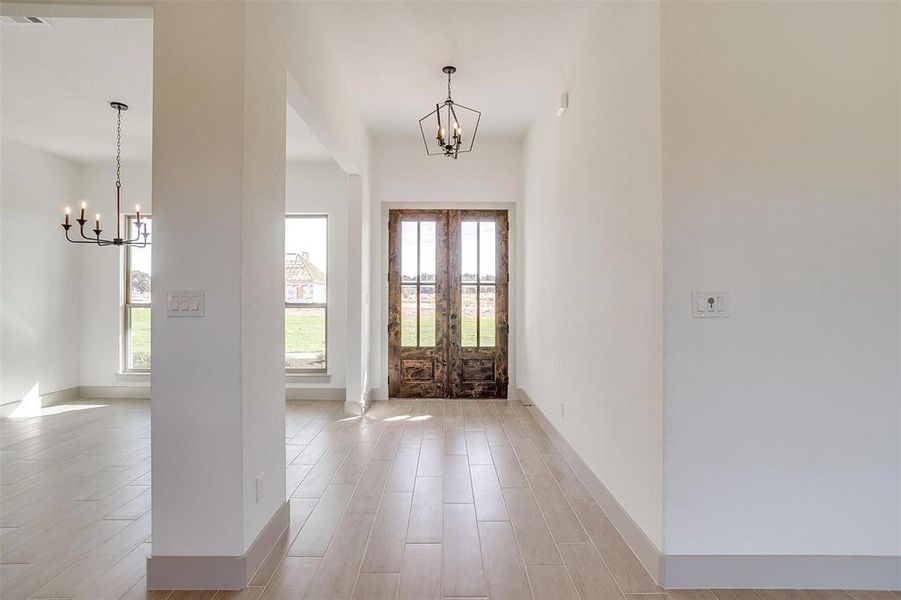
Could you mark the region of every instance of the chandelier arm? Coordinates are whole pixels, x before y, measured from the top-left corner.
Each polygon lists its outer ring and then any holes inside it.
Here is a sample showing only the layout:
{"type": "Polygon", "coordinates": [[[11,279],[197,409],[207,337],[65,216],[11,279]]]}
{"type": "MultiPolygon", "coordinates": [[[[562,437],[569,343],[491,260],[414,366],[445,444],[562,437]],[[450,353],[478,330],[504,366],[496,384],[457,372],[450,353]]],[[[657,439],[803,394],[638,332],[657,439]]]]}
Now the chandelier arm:
{"type": "Polygon", "coordinates": [[[86,220],[78,219],[80,226],[80,233],[83,239],[88,241],[82,243],[93,243],[102,246],[110,245],[114,243],[114,241],[109,239],[101,238],[97,230],[92,230],[97,234],[93,237],[89,237],[85,235],[83,230],[86,220]]]}
{"type": "Polygon", "coordinates": [[[69,232],[67,228],[65,232],[67,241],[77,244],[96,244],[96,242],[86,238],[86,240],[71,239],[69,236],[69,232]]]}
{"type": "Polygon", "coordinates": [[[87,221],[83,219],[78,219],[78,220],[80,226],[79,230],[81,235],[83,239],[88,240],[91,242],[96,242],[97,237],[89,237],[84,234],[84,226],[87,221]]]}

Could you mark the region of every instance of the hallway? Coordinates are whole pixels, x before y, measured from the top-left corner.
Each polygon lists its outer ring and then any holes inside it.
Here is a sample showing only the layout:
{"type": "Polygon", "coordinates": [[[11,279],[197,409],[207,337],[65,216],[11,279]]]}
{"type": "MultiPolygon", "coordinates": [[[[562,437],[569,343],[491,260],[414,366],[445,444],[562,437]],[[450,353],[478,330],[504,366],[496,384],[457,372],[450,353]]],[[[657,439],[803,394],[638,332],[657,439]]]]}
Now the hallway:
{"type": "MultiPolygon", "coordinates": [[[[253,579],[251,587],[239,592],[144,590],[145,557],[150,551],[150,443],[149,402],[141,400],[85,401],[43,409],[43,416],[0,420],[2,467],[0,569],[4,599],[44,598],[188,600],[335,598],[582,598],[622,598],[624,594],[662,594],[529,412],[517,403],[484,401],[396,401],[376,403],[364,417],[345,417],[341,402],[289,402],[286,423],[287,488],[291,497],[291,526],[253,579]]],[[[668,592],[673,600],[761,600],[755,591],[732,590],[716,594],[702,591],[668,592]]],[[[763,600],[852,600],[845,592],[766,592],[763,600]]],[[[853,592],[855,600],[883,600],[896,597],[890,592],[853,592]]]]}

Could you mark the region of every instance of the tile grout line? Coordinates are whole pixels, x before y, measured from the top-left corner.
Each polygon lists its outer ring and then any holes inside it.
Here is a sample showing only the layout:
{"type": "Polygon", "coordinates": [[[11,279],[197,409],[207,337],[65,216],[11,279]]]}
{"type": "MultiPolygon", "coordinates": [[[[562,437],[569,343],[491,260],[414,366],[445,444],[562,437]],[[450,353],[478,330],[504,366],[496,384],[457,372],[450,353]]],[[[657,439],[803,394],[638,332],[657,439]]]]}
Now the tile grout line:
{"type": "MultiPolygon", "coordinates": [[[[619,590],[622,597],[625,598],[626,594],[622,588],[622,586],[610,568],[608,563],[606,559],[603,554],[597,546],[592,537],[588,532],[586,527],[582,519],[579,515],[575,510],[571,502],[567,496],[562,492],[562,488],[559,487],[559,483],[552,473],[548,467],[547,461],[545,459],[542,453],[538,451],[539,457],[540,455],[542,461],[548,469],[549,473],[551,473],[551,477],[561,492],[561,494],[568,505],[585,533],[587,537],[589,542],[598,554],[608,573],[616,586],[619,590]]],[[[568,462],[563,458],[564,462],[570,470],[576,477],[586,490],[588,490],[584,483],[579,476],[572,467],[570,467],[568,462]]],[[[591,496],[589,491],[589,495],[592,499],[591,501],[597,505],[600,509],[604,516],[609,519],[603,509],[597,501],[591,496]]],[[[545,433],[546,436],[551,443],[555,449],[558,449],[555,443],[551,440],[549,436],[545,433]]],[[[530,412],[529,414],[527,408],[526,410],[533,422],[537,423],[530,412]]],[[[614,529],[621,538],[623,537],[620,532],[614,527],[614,529]]],[[[631,547],[630,548],[627,543],[626,545],[633,554],[631,547]]],[[[544,433],[543,429],[539,425],[539,429],[544,433]]],[[[557,452],[562,458],[563,456],[561,453],[557,452]]],[[[649,592],[652,593],[661,593],[659,592],[649,592]]],[[[642,568],[644,569],[644,565],[642,564],[642,568]]],[[[529,437],[530,441],[531,443],[531,439],[529,437]]],[[[626,541],[623,539],[624,543],[626,541]]],[[[661,590],[663,589],[661,586],[661,590]]],[[[536,450],[537,452],[537,447],[536,450]]],[[[612,526],[612,521],[611,524],[612,526]]],[[[645,571],[646,573],[646,568],[645,571]]],[[[656,586],[656,582],[655,583],[656,586]]]]}
{"type": "MultiPolygon", "coordinates": [[[[571,572],[563,559],[558,547],[559,545],[553,537],[549,524],[537,500],[531,482],[526,474],[519,457],[518,453],[512,443],[512,440],[508,433],[508,441],[511,442],[510,447],[523,475],[523,478],[527,485],[532,498],[535,502],[535,506],[538,508],[538,512],[541,516],[547,530],[554,544],[554,548],[560,560],[560,562],[570,581],[576,594],[581,598],[581,594],[576,586],[571,572]]],[[[515,412],[514,410],[512,415],[521,428],[524,426],[515,412]]],[[[505,431],[507,433],[505,424],[501,420],[501,424],[505,431]]],[[[523,438],[529,440],[529,443],[535,448],[531,441],[531,438],[523,438]]],[[[517,545],[519,541],[514,528],[514,534],[517,539],[517,545]]],[[[529,580],[530,590],[531,588],[531,580],[526,573],[529,580]]],[[[506,497],[504,497],[505,505],[506,507],[506,497]]],[[[592,600],[590,599],[582,599],[585,600],[592,600]]],[[[524,560],[523,565],[525,569],[524,560]]]]}
{"type": "MultiPolygon", "coordinates": [[[[507,505],[506,498],[503,493],[503,488],[500,484],[499,476],[497,474],[496,465],[495,468],[495,475],[498,476],[498,482],[502,500],[503,500],[505,509],[507,511],[511,530],[512,530],[523,570],[532,598],[535,599],[535,591],[525,562],[519,537],[516,532],[516,529],[513,525],[512,519],[509,508],[507,505]]],[[[512,442],[506,429],[495,406],[491,405],[498,422],[503,430],[511,451],[519,464],[519,460],[512,445],[512,442]]],[[[564,569],[567,573],[567,577],[569,574],[564,565],[564,569]]],[[[489,454],[491,451],[489,441],[489,454]]],[[[494,457],[492,453],[492,461],[494,461],[494,457]]],[[[522,469],[521,464],[520,465],[520,469],[522,469]]],[[[561,557],[561,563],[563,562],[561,557]]],[[[524,473],[523,476],[525,478],[524,473]]]]}
{"type": "MultiPolygon", "coordinates": [[[[395,448],[393,455],[392,453],[391,465],[382,488],[377,507],[375,513],[373,513],[373,522],[370,528],[366,543],[363,550],[354,583],[351,593],[351,598],[353,595],[359,582],[359,578],[362,573],[362,568],[371,540],[375,527],[376,520],[386,492],[388,480],[394,465],[403,437],[406,430],[406,422],[404,422],[397,448],[395,448]]],[[[385,430],[385,425],[379,435],[380,440],[385,430]]],[[[344,515],[342,515],[342,521],[348,513],[345,511],[344,515]]],[[[371,461],[371,456],[367,461],[367,466],[371,461]]],[[[412,509],[412,493],[411,495],[411,511],[412,509]]],[[[406,527],[405,529],[404,542],[406,535],[406,527]]],[[[418,466],[418,455],[417,457],[417,468],[418,466]]],[[[399,593],[399,583],[397,593],[399,593]]],[[[356,485],[354,490],[356,492],[356,485]]],[[[415,488],[415,482],[414,484],[414,490],[415,488]]],[[[408,521],[409,519],[409,513],[408,515],[408,521]]]]}
{"type": "MultiPolygon", "coordinates": [[[[272,573],[269,578],[263,586],[262,585],[263,589],[261,593],[261,598],[266,594],[270,584],[271,584],[274,577],[276,573],[281,567],[284,563],[286,558],[289,556],[288,552],[290,551],[290,547],[294,540],[292,538],[291,543],[288,544],[288,548],[285,553],[280,560],[278,564],[275,569],[273,569],[272,573]]],[[[295,539],[301,533],[307,522],[314,509],[319,506],[319,504],[322,499],[322,493],[316,500],[316,502],[313,507],[313,508],[304,523],[295,535],[295,539]]],[[[350,453],[350,447],[347,452],[338,466],[335,472],[330,478],[328,483],[326,484],[326,488],[331,484],[332,480],[337,473],[343,465],[350,453]]],[[[320,563],[314,572],[313,577],[315,577],[315,575],[318,571],[321,564],[321,561],[327,552],[334,538],[334,533],[326,547],[323,553],[322,557],[317,557],[320,559],[320,563]]],[[[384,426],[379,433],[378,439],[377,437],[375,444],[377,444],[384,432],[384,426]]],[[[360,480],[362,477],[354,484],[354,489],[352,493],[351,492],[351,497],[356,490],[360,480]]],[[[309,477],[309,471],[301,481],[298,486],[302,484],[308,475],[309,477]]],[[[355,444],[359,437],[362,429],[358,433],[354,440],[355,444]]],[[[322,456],[319,457],[313,467],[321,460],[322,456]]],[[[347,512],[342,513],[341,520],[343,520],[345,514],[347,512]]],[[[372,458],[367,458],[367,466],[372,458]]],[[[290,499],[294,496],[289,496],[287,500],[290,504],[290,499]]],[[[316,418],[315,416],[310,419],[310,422],[316,418]]],[[[317,435],[317,436],[321,433],[321,429],[317,435]]],[[[302,590],[305,594],[306,589],[302,590]]],[[[310,442],[311,444],[315,437],[310,442]]],[[[354,447],[352,443],[351,448],[354,447]]],[[[346,506],[344,510],[346,511],[346,506]]],[[[340,526],[340,520],[339,523],[340,526]]],[[[311,580],[312,583],[312,577],[311,580]]],[[[356,580],[355,583],[356,586],[356,580]]]]}

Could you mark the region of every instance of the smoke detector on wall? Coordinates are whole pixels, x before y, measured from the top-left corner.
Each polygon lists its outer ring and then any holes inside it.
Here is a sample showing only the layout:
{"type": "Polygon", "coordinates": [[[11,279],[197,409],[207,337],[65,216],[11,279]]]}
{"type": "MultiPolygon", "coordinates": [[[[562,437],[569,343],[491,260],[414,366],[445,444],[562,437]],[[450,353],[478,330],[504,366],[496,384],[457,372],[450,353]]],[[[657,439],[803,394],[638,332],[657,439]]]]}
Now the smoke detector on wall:
{"type": "Polygon", "coordinates": [[[14,25],[50,25],[50,22],[44,18],[33,16],[2,16],[2,22],[5,26],[7,24],[14,25]]]}

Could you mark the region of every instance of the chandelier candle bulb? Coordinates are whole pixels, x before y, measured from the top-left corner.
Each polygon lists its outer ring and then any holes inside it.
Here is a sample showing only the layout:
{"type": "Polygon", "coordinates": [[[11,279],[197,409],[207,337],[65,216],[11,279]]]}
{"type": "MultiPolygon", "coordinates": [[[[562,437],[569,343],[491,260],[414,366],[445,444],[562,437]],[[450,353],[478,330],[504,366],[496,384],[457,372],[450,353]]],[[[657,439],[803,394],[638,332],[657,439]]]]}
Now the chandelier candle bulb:
{"type": "Polygon", "coordinates": [[[65,210],[65,225],[69,225],[69,220],[71,209],[70,207],[66,207],[65,210]]]}
{"type": "Polygon", "coordinates": [[[136,222],[140,223],[140,205],[136,204],[135,206],[136,216],[136,222]]]}
{"type": "Polygon", "coordinates": [[[441,155],[450,158],[457,159],[459,154],[471,152],[477,132],[481,116],[481,112],[458,103],[453,99],[451,87],[451,76],[457,71],[456,67],[448,65],[442,68],[442,72],[447,75],[447,96],[444,101],[435,105],[435,109],[420,119],[419,124],[424,145],[428,156],[437,156],[441,155]],[[425,131],[428,127],[428,123],[433,118],[437,120],[436,136],[438,147],[437,151],[428,143],[425,131]],[[467,145],[463,146],[463,132],[462,123],[468,123],[467,127],[472,133],[472,138],[467,138],[467,145]],[[450,128],[448,132],[443,124],[443,117],[447,118],[446,122],[450,128]]]}
{"type": "Polygon", "coordinates": [[[86,201],[82,201],[81,204],[81,208],[80,219],[84,221],[85,217],[86,201]]]}
{"type": "Polygon", "coordinates": [[[98,213],[96,214],[95,215],[95,228],[99,230],[100,228],[100,214],[98,213]]]}

